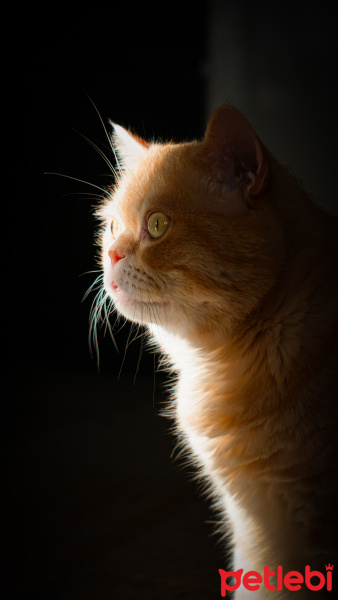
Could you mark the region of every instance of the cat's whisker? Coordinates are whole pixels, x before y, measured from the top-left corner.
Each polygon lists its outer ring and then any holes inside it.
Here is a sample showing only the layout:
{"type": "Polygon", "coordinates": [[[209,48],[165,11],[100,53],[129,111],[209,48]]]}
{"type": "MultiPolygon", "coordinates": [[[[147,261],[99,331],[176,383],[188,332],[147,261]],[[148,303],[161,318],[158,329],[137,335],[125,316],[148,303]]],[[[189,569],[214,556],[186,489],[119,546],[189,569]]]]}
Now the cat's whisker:
{"type": "Polygon", "coordinates": [[[116,349],[119,352],[113,333],[113,331],[110,322],[110,317],[111,315],[114,311],[115,310],[113,301],[112,301],[107,294],[105,303],[103,307],[105,319],[105,324],[104,333],[106,333],[107,329],[113,341],[116,349]]]}
{"type": "Polygon", "coordinates": [[[92,303],[89,316],[89,334],[88,332],[89,346],[91,356],[93,356],[93,349],[95,349],[97,360],[97,366],[99,367],[100,356],[98,338],[98,327],[104,325],[104,334],[108,330],[117,351],[118,349],[113,333],[109,318],[114,309],[113,303],[103,286],[103,280],[104,274],[101,272],[88,289],[82,300],[83,302],[93,290],[99,289],[92,303]]]}
{"type": "Polygon", "coordinates": [[[136,326],[135,330],[136,329],[134,337],[130,340],[130,345],[134,342],[140,339],[143,339],[145,334],[143,330],[142,329],[142,324],[135,324],[136,326]]]}
{"type": "Polygon", "coordinates": [[[88,274],[97,273],[101,274],[103,277],[103,273],[101,269],[92,269],[94,270],[90,270],[86,271],[79,275],[81,277],[88,274]]]}
{"type": "Polygon", "coordinates": [[[118,380],[120,379],[122,371],[125,361],[127,353],[127,351],[129,347],[131,342],[130,341],[131,335],[133,332],[135,327],[135,323],[133,322],[131,322],[128,337],[126,343],[123,357],[121,365],[118,376],[118,380]]]}
{"type": "Polygon", "coordinates": [[[96,144],[85,135],[78,131],[74,129],[74,131],[89,143],[98,153],[101,157],[106,163],[110,169],[115,178],[118,178],[118,174],[109,159],[99,147],[97,144],[96,144]]]}
{"type": "Polygon", "coordinates": [[[99,352],[98,335],[97,331],[98,329],[98,324],[101,318],[101,314],[103,299],[103,292],[101,289],[96,296],[93,303],[90,313],[89,318],[90,325],[89,326],[89,348],[92,357],[93,355],[93,347],[95,348],[97,359],[97,364],[99,367],[99,360],[100,356],[99,352]]]}
{"type": "MultiPolygon", "coordinates": [[[[95,289],[102,289],[103,281],[104,274],[100,271],[97,277],[89,287],[85,293],[82,299],[82,302],[87,299],[88,295],[95,289]]],[[[88,271],[84,273],[83,272],[82,276],[86,274],[94,273],[98,271],[88,271]]]]}
{"type": "Polygon", "coordinates": [[[136,322],[135,321],[131,334],[133,334],[133,337],[129,336],[132,338],[129,341],[129,346],[135,342],[136,341],[143,337],[142,325],[136,322]]]}
{"type": "MultiPolygon", "coordinates": [[[[128,322],[128,319],[124,318],[123,317],[123,322],[121,326],[116,330],[115,335],[117,335],[121,332],[128,322]]],[[[117,316],[116,323],[118,324],[122,315],[117,314],[117,316]]]]}
{"type": "MultiPolygon", "coordinates": [[[[132,341],[135,341],[140,340],[140,346],[137,364],[136,367],[134,378],[134,383],[135,385],[137,374],[138,374],[142,356],[143,352],[143,345],[144,347],[143,341],[146,335],[146,332],[142,323],[141,322],[138,326],[136,335],[132,341]]],[[[143,316],[141,313],[141,319],[143,322],[143,316]]]]}
{"type": "Polygon", "coordinates": [[[139,371],[141,360],[141,359],[143,352],[143,336],[140,336],[141,341],[140,342],[140,347],[138,359],[135,372],[133,382],[135,386],[137,376],[139,371]]]}
{"type": "Polygon", "coordinates": [[[102,200],[102,196],[97,194],[93,193],[86,192],[86,194],[84,197],[83,192],[69,192],[62,195],[64,196],[62,197],[66,198],[69,196],[80,196],[82,197],[77,200],[79,201],[86,200],[90,200],[94,199],[98,201],[102,200]]]}
{"type": "Polygon", "coordinates": [[[99,118],[108,141],[111,150],[114,156],[118,170],[120,175],[122,175],[122,168],[120,164],[116,153],[115,148],[112,142],[112,140],[107,131],[106,127],[99,111],[95,104],[91,98],[88,94],[86,94],[91,103],[95,110],[99,118]]]}
{"type": "Polygon", "coordinates": [[[107,194],[107,190],[95,184],[88,182],[88,181],[61,173],[55,172],[44,172],[45,175],[52,175],[61,177],[65,178],[85,184],[95,188],[99,190],[105,195],[107,194]]]}

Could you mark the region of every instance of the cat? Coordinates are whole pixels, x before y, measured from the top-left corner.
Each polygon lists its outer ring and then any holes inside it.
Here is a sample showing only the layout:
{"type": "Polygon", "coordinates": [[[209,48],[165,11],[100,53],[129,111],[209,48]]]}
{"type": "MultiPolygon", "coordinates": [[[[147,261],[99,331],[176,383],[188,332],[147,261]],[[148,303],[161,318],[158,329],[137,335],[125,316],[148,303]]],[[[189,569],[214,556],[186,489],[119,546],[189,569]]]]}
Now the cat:
{"type": "MultiPolygon", "coordinates": [[[[119,315],[146,326],[154,343],[177,373],[169,408],[175,419],[178,436],[189,449],[217,504],[225,530],[231,535],[234,574],[256,571],[262,579],[264,568],[303,572],[306,566],[325,574],[337,562],[338,352],[338,286],[336,274],[338,255],[338,221],[317,208],[288,169],[272,156],[243,115],[233,107],[225,104],[212,113],[203,140],[184,143],[147,142],[120,125],[113,124],[112,139],[120,173],[116,182],[99,207],[101,259],[105,292],[119,315]]],[[[261,583],[257,598],[289,598],[288,586],[271,591],[261,583]]],[[[236,600],[253,596],[242,584],[235,593],[236,600]]],[[[309,588],[301,584],[297,598],[308,598],[309,588]]],[[[323,588],[316,597],[327,594],[323,588]]],[[[269,585],[277,585],[275,576],[269,585]]]]}

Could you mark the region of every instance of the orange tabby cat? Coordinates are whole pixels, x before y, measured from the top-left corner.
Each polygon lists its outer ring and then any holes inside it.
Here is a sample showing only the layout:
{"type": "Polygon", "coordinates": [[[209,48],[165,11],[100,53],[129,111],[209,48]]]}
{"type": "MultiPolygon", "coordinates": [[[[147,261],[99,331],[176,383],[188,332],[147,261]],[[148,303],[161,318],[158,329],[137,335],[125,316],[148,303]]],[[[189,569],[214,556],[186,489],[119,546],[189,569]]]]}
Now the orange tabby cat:
{"type": "MultiPolygon", "coordinates": [[[[316,208],[290,173],[265,148],[243,116],[232,107],[222,106],[213,113],[203,140],[179,144],[147,143],[116,124],[113,138],[122,173],[98,214],[103,219],[102,250],[105,293],[112,298],[117,311],[132,321],[147,324],[153,338],[179,374],[171,402],[180,436],[190,446],[203,475],[209,480],[224,518],[225,526],[232,533],[234,573],[258,572],[258,598],[289,598],[291,589],[297,589],[299,600],[310,595],[304,580],[305,565],[326,575],[325,567],[337,561],[338,355],[338,287],[336,273],[338,257],[338,230],[336,221],[316,208]],[[279,565],[284,572],[299,571],[299,589],[279,583],[273,575],[265,586],[262,573],[267,565],[274,573],[279,565]]],[[[235,593],[236,600],[253,596],[242,583],[235,593]]],[[[328,592],[318,587],[317,598],[328,592]]]]}

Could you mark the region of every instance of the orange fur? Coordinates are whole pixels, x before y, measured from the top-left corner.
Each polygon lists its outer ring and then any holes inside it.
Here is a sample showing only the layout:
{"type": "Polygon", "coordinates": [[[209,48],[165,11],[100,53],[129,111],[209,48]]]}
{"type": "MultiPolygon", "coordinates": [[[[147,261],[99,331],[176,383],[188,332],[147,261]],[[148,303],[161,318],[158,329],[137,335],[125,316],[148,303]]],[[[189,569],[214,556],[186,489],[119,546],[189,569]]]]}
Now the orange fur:
{"type": "Polygon", "coordinates": [[[336,273],[338,257],[338,230],[336,220],[317,209],[288,171],[263,146],[245,119],[233,108],[225,106],[214,112],[203,141],[183,144],[145,144],[131,136],[132,167],[124,166],[124,173],[99,212],[104,223],[102,242],[106,290],[119,311],[130,319],[147,324],[159,346],[180,373],[171,404],[179,432],[190,445],[203,474],[212,485],[220,508],[231,513],[235,568],[262,571],[265,564],[273,568],[280,564],[287,569],[303,569],[306,564],[323,571],[326,563],[337,560],[337,527],[338,385],[338,289],[336,273]],[[154,240],[147,233],[147,214],[161,212],[170,217],[170,226],[161,238],[154,240]],[[109,226],[113,217],[120,221],[123,233],[114,241],[109,226]],[[112,266],[107,252],[116,249],[125,257],[112,266]]]}

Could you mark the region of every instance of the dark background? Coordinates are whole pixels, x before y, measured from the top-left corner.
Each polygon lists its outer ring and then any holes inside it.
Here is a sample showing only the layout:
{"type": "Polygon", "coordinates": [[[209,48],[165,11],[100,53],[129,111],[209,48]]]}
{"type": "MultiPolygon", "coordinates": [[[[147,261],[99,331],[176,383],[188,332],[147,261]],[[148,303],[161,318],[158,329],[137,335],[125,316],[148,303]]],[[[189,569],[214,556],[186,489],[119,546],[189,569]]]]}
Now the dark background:
{"type": "Polygon", "coordinates": [[[93,293],[82,303],[82,298],[98,273],[94,246],[96,191],[89,185],[43,172],[56,172],[105,187],[112,179],[106,164],[80,134],[87,136],[109,154],[104,130],[88,96],[93,100],[106,124],[109,118],[131,128],[143,137],[181,140],[201,136],[213,108],[228,100],[244,112],[268,147],[298,175],[317,203],[337,215],[336,187],[337,131],[337,44],[333,18],[326,3],[310,7],[307,3],[211,2],[133,3],[95,4],[86,9],[81,5],[30,7],[11,22],[16,52],[9,48],[6,61],[9,65],[15,151],[15,175],[8,198],[3,199],[10,216],[4,220],[3,343],[6,355],[3,365],[3,418],[5,515],[5,598],[39,598],[56,600],[165,598],[208,599],[220,597],[218,569],[226,564],[215,530],[215,515],[198,491],[198,486],[178,455],[170,423],[158,415],[165,397],[165,374],[157,372],[158,358],[144,351],[136,374],[142,345],[138,338],[124,353],[130,324],[115,335],[119,354],[108,335],[99,334],[100,371],[88,348],[88,319],[93,293]]]}

